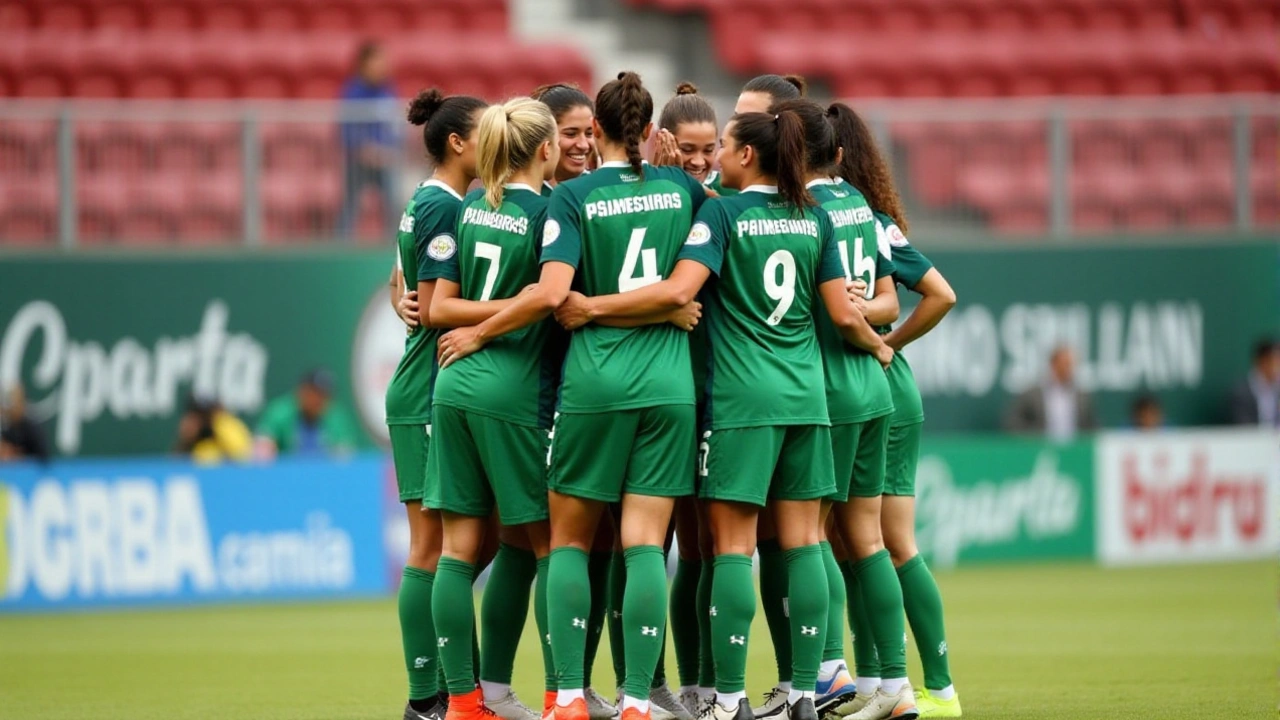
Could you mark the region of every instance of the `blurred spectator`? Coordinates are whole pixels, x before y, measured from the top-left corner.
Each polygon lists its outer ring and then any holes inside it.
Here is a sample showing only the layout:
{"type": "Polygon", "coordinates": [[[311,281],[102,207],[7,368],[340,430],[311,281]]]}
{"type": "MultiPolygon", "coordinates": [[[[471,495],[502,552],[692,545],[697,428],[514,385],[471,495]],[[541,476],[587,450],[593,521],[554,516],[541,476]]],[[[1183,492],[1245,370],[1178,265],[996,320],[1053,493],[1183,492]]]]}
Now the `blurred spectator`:
{"type": "Polygon", "coordinates": [[[260,418],[256,433],[258,457],[269,458],[286,454],[303,455],[340,454],[352,452],[357,444],[357,429],[349,412],[332,399],[334,381],[331,373],[320,368],[304,374],[294,394],[278,397],[269,403],[260,418]]]}
{"type": "Polygon", "coordinates": [[[1141,394],[1135,398],[1131,406],[1130,419],[1132,427],[1137,430],[1146,431],[1158,430],[1164,426],[1164,418],[1162,406],[1158,398],[1150,394],[1141,394]]]}
{"type": "Polygon", "coordinates": [[[339,239],[350,240],[358,219],[362,190],[370,184],[378,194],[383,222],[380,234],[387,235],[397,228],[400,211],[394,200],[395,172],[397,157],[397,126],[393,120],[399,110],[399,102],[390,80],[390,64],[384,49],[377,42],[367,41],[358,48],[355,64],[355,74],[345,82],[341,94],[343,111],[357,118],[342,124],[341,139],[345,161],[344,196],[338,227],[339,239]]]}
{"type": "Polygon", "coordinates": [[[25,394],[20,384],[15,384],[0,393],[0,461],[32,459],[47,463],[51,454],[44,430],[26,414],[25,394]]]}
{"type": "Polygon", "coordinates": [[[1232,423],[1242,425],[1257,425],[1280,429],[1280,340],[1265,337],[1254,345],[1252,368],[1247,379],[1234,389],[1230,398],[1230,414],[1232,423]]]}
{"type": "Polygon", "coordinates": [[[188,455],[196,462],[202,464],[216,464],[226,461],[245,461],[251,458],[253,449],[252,435],[248,427],[237,417],[220,406],[216,400],[192,396],[179,422],[177,452],[188,455]]]}
{"type": "Polygon", "coordinates": [[[1091,397],[1074,385],[1074,358],[1072,350],[1066,346],[1058,346],[1050,356],[1048,377],[1042,385],[1028,390],[1017,397],[1005,413],[1005,428],[1011,432],[1043,434],[1053,441],[1064,442],[1073,439],[1077,433],[1096,429],[1097,422],[1091,397]]]}

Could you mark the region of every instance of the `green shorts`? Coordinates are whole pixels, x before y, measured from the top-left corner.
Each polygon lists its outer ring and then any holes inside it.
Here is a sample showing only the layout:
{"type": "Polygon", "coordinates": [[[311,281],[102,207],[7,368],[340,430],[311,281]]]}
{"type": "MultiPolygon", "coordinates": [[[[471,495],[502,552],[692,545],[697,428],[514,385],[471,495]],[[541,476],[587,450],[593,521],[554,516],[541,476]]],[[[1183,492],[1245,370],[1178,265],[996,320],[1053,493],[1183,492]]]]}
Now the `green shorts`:
{"type": "Polygon", "coordinates": [[[919,457],[923,420],[911,424],[889,427],[886,457],[886,472],[884,494],[898,496],[914,496],[917,468],[919,457]]]}
{"type": "Polygon", "coordinates": [[[836,493],[829,498],[836,502],[845,502],[851,497],[878,497],[884,493],[886,473],[886,447],[890,430],[890,414],[860,422],[837,425],[831,428],[835,471],[836,493]]]}
{"type": "Polygon", "coordinates": [[[430,443],[430,425],[388,425],[395,473],[401,502],[421,501],[424,499],[430,443]]]}
{"type": "Polygon", "coordinates": [[[703,464],[700,498],[744,502],[764,506],[769,499],[792,500],[807,500],[829,497],[835,489],[831,436],[831,427],[812,425],[723,429],[712,431],[703,438],[706,448],[703,464]]]}
{"type": "Polygon", "coordinates": [[[439,479],[437,497],[427,500],[430,508],[468,516],[487,517],[496,505],[502,525],[516,525],[548,519],[548,513],[545,459],[547,454],[548,432],[544,429],[519,425],[458,408],[438,405],[433,408],[433,445],[431,457],[432,474],[439,479]]]}
{"type": "Polygon", "coordinates": [[[550,456],[548,487],[561,494],[607,502],[617,502],[626,494],[668,497],[688,496],[693,493],[696,462],[696,418],[694,405],[665,405],[654,407],[586,414],[558,413],[555,423],[550,456]]]}

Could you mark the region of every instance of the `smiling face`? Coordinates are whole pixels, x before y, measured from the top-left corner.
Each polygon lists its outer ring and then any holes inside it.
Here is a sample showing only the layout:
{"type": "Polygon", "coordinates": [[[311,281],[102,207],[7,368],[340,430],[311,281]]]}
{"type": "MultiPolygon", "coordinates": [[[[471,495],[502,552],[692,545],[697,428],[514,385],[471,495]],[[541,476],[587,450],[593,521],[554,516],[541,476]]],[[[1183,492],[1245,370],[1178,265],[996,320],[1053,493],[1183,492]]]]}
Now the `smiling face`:
{"type": "Polygon", "coordinates": [[[558,182],[578,177],[588,168],[589,157],[595,153],[595,140],[592,126],[593,114],[590,108],[585,106],[577,106],[565,112],[558,122],[558,142],[560,158],[553,178],[558,182]]]}
{"type": "Polygon", "coordinates": [[[673,133],[680,153],[683,169],[698,180],[703,181],[707,178],[717,154],[717,141],[715,124],[708,122],[681,123],[673,133]]]}

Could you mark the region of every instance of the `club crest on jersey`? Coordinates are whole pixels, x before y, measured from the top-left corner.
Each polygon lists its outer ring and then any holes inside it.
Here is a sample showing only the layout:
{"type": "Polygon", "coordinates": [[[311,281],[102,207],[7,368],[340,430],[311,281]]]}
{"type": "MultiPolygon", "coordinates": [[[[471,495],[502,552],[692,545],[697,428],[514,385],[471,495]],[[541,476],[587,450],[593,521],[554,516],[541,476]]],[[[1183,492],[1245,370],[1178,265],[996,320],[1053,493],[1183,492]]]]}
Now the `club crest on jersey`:
{"type": "Polygon", "coordinates": [[[703,222],[698,222],[693,225],[686,239],[686,245],[695,246],[703,245],[709,243],[711,239],[711,232],[708,225],[703,222]]]}
{"type": "Polygon", "coordinates": [[[456,241],[453,236],[446,234],[436,235],[429,243],[427,250],[429,257],[438,261],[442,261],[447,260],[455,255],[456,251],[456,241]]]}
{"type": "Polygon", "coordinates": [[[888,229],[890,245],[894,247],[902,247],[909,244],[907,239],[900,229],[896,224],[891,224],[888,229]]]}
{"type": "Polygon", "coordinates": [[[542,243],[543,247],[553,244],[558,238],[560,234],[560,226],[557,220],[549,219],[544,223],[543,239],[542,243]]]}

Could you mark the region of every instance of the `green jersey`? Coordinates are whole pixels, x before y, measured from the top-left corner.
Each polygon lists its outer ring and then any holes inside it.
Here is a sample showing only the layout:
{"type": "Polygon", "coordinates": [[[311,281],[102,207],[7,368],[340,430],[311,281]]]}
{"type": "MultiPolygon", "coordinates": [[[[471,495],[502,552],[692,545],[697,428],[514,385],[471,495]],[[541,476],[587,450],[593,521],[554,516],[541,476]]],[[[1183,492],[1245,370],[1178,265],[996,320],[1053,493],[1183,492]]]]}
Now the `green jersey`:
{"type": "MultiPolygon", "coordinates": [[[[847,343],[834,324],[824,304],[816,303],[818,339],[825,371],[825,382],[829,414],[832,425],[859,422],[889,414],[894,408],[886,372],[875,357],[847,343]]],[[[830,216],[846,280],[860,279],[867,283],[866,299],[873,299],[876,279],[893,274],[892,262],[884,257],[880,262],[881,250],[874,215],[861,192],[842,181],[817,180],[810,183],[810,190],[819,204],[830,216]]]]}
{"type": "Polygon", "coordinates": [[[554,190],[554,185],[549,181],[544,180],[540,188],[539,192],[542,197],[549,199],[554,190]]]}
{"type": "MultiPolygon", "coordinates": [[[[406,290],[416,290],[419,282],[435,280],[443,276],[446,261],[454,255],[456,247],[454,235],[458,211],[462,198],[443,182],[431,179],[421,183],[408,203],[400,223],[398,237],[397,267],[402,271],[406,290]]],[[[436,343],[440,333],[436,330],[419,326],[409,331],[403,355],[389,384],[386,394],[386,420],[389,425],[429,424],[432,391],[438,367],[436,360],[436,343]]]]}
{"type": "MultiPolygon", "coordinates": [[[[884,213],[876,212],[877,230],[882,236],[890,251],[894,268],[894,282],[913,289],[933,266],[928,259],[911,245],[894,220],[884,213]]],[[[895,426],[911,424],[925,419],[921,396],[910,367],[903,353],[896,353],[888,372],[895,410],[890,423],[895,426]]],[[[890,327],[877,328],[883,333],[887,333],[890,327]]]]}
{"type": "Polygon", "coordinates": [[[314,424],[305,422],[295,395],[291,394],[278,397],[267,404],[259,418],[255,435],[270,438],[275,444],[279,454],[314,455],[324,453],[336,454],[352,452],[360,445],[360,435],[357,424],[348,411],[337,400],[331,400],[323,413],[314,424]]]}
{"type": "Polygon", "coordinates": [[[735,195],[739,193],[738,189],[726,188],[721,184],[722,178],[720,171],[712,171],[705,182],[704,185],[720,196],[725,197],[735,195]]]}
{"type": "MultiPolygon", "coordinates": [[[[693,218],[705,198],[704,188],[681,168],[645,165],[643,177],[637,176],[627,163],[609,162],[592,173],[558,185],[551,198],[542,245],[541,262],[561,262],[576,268],[575,288],[589,296],[622,293],[662,281],[670,275],[693,218]]],[[[687,332],[665,323],[626,329],[590,324],[573,333],[565,364],[559,410],[563,412],[590,413],[678,404],[695,404],[687,332]]]]}
{"type": "Polygon", "coordinates": [[[703,288],[704,320],[708,326],[710,359],[707,382],[707,430],[786,425],[830,425],[824,388],[822,360],[817,341],[813,314],[820,283],[845,277],[829,216],[821,208],[805,208],[799,213],[770,186],[753,186],[734,196],[711,200],[703,206],[679,256],[705,265],[714,275],[703,288]]]}
{"type": "MultiPolygon", "coordinates": [[[[475,412],[518,425],[547,428],[551,425],[560,359],[547,347],[555,320],[548,318],[494,339],[482,350],[438,372],[433,403],[475,412]]],[[[491,209],[482,189],[474,191],[464,199],[457,227],[457,253],[447,261],[443,278],[459,283],[461,298],[476,301],[511,298],[539,279],[539,245],[545,220],[547,201],[531,186],[508,184],[500,208],[491,209]]]]}

